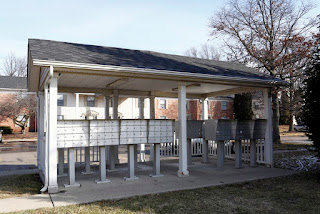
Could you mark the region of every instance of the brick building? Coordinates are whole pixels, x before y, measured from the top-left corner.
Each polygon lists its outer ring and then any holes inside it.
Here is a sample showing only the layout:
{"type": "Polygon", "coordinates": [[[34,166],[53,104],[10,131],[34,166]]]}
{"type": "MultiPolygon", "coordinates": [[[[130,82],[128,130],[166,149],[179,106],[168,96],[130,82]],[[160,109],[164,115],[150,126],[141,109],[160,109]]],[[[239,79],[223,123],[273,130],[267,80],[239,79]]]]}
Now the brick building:
{"type": "MultiPolygon", "coordinates": [[[[209,98],[209,104],[208,113],[209,119],[233,119],[233,97],[217,97],[215,98],[209,98]]],[[[156,119],[178,119],[178,100],[174,99],[166,98],[168,99],[160,98],[155,99],[155,115],[156,119]]],[[[200,120],[202,116],[202,105],[199,100],[188,100],[186,108],[187,108],[187,119],[192,120],[200,120]]]]}
{"type": "MultiPolygon", "coordinates": [[[[27,92],[27,78],[25,77],[18,77],[0,76],[0,103],[15,99],[17,94],[20,94],[24,96],[37,96],[33,93],[27,92]]],[[[4,117],[0,115],[0,126],[10,126],[13,130],[13,132],[17,132],[15,133],[21,132],[21,128],[13,123],[13,120],[9,118],[4,118],[4,117]]],[[[31,132],[35,132],[36,130],[36,119],[35,114],[31,114],[30,117],[28,125],[26,129],[26,132],[30,131],[31,132]]]]}

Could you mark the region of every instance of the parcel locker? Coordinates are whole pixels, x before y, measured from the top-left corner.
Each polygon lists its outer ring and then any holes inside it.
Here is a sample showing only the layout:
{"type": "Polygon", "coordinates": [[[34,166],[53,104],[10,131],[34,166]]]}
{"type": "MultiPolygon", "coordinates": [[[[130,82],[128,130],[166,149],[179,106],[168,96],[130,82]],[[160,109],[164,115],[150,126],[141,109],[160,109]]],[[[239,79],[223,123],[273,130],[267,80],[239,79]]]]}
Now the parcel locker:
{"type": "Polygon", "coordinates": [[[237,122],[236,135],[235,140],[242,140],[249,139],[253,139],[253,134],[255,122],[254,120],[238,120],[237,122]]]}

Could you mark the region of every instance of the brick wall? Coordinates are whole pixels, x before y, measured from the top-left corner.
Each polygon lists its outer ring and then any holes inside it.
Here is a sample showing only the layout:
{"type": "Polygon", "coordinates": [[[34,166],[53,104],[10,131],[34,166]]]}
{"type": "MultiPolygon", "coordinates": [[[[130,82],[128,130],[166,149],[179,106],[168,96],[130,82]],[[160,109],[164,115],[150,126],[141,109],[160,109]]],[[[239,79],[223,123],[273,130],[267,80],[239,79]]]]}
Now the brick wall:
{"type": "MultiPolygon", "coordinates": [[[[225,102],[227,102],[227,109],[222,111],[221,106],[221,101],[210,100],[209,103],[209,108],[208,110],[209,118],[213,119],[217,119],[226,118],[233,119],[233,100],[229,100],[225,102]]],[[[160,119],[161,116],[165,116],[168,119],[173,119],[177,120],[178,118],[178,100],[176,99],[166,99],[167,104],[167,108],[163,109],[159,108],[159,98],[158,98],[156,99],[155,100],[155,113],[156,119],[160,119]]],[[[197,100],[190,100],[188,101],[187,110],[187,118],[193,120],[200,120],[202,116],[202,104],[197,100]]]]}

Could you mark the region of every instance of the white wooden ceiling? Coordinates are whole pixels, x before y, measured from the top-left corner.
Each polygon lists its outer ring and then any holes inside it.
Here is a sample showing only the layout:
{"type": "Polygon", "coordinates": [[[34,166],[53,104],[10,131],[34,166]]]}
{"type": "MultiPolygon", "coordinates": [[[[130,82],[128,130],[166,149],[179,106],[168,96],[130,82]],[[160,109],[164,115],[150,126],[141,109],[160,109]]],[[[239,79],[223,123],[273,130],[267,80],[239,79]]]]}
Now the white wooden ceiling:
{"type": "MultiPolygon", "coordinates": [[[[122,78],[116,77],[107,76],[89,75],[80,75],[74,74],[62,73],[58,80],[58,88],[95,88],[104,89],[102,88],[110,89],[107,85],[122,78]]],[[[128,78],[125,82],[115,86],[111,89],[127,90],[144,91],[171,92],[177,92],[178,82],[176,81],[164,80],[148,79],[128,78]]],[[[236,88],[236,86],[217,84],[210,84],[204,83],[199,86],[193,86],[187,87],[187,93],[194,94],[204,94],[234,88],[236,88]]],[[[192,82],[189,84],[192,85],[192,82]]]]}

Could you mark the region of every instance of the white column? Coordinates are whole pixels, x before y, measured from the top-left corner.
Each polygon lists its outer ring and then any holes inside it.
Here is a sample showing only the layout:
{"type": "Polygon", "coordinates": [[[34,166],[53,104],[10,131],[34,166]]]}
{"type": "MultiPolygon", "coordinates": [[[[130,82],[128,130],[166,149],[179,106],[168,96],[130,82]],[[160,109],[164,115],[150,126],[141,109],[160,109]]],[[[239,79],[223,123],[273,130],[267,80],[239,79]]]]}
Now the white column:
{"type": "Polygon", "coordinates": [[[45,146],[43,140],[44,136],[44,125],[45,127],[44,118],[45,115],[44,110],[44,94],[43,92],[39,92],[38,95],[38,110],[37,115],[38,113],[37,120],[38,127],[37,129],[38,133],[37,138],[37,158],[38,168],[41,169],[42,169],[43,160],[44,160],[43,156],[45,155],[43,152],[45,146]]]}
{"type": "MultiPolygon", "coordinates": [[[[208,140],[205,140],[203,137],[202,141],[203,139],[203,144],[202,148],[203,152],[202,156],[203,160],[202,161],[203,163],[207,163],[209,162],[208,155],[208,140]]],[[[208,99],[204,99],[203,97],[202,102],[202,120],[208,120],[208,106],[209,102],[208,99]]]]}
{"type": "Polygon", "coordinates": [[[67,188],[72,187],[80,187],[80,184],[78,183],[76,183],[75,178],[75,148],[68,148],[68,157],[69,161],[68,159],[69,167],[69,184],[67,184],[63,185],[67,188]]]}
{"type": "Polygon", "coordinates": [[[102,147],[99,147],[100,151],[99,156],[100,154],[99,161],[100,159],[99,168],[100,176],[100,180],[94,181],[98,184],[107,183],[111,181],[107,179],[106,176],[107,175],[106,168],[105,156],[106,156],[105,152],[106,150],[104,146],[100,146],[102,147]]]}
{"type": "Polygon", "coordinates": [[[163,176],[160,172],[160,144],[158,143],[156,144],[154,144],[154,154],[153,159],[154,157],[153,162],[153,174],[149,176],[154,177],[159,177],[163,176]]]}
{"type": "Polygon", "coordinates": [[[265,161],[267,166],[273,167],[273,140],[272,129],[273,131],[272,122],[272,118],[273,114],[271,104],[271,93],[270,89],[266,89],[263,91],[264,99],[264,116],[266,120],[267,118],[267,124],[265,142],[264,146],[265,150],[265,161]]]}
{"type": "MultiPolygon", "coordinates": [[[[105,109],[104,113],[104,117],[105,119],[109,119],[110,117],[109,107],[110,96],[105,96],[104,99],[105,97],[104,102],[104,109],[105,107],[104,111],[105,109]]],[[[105,146],[106,159],[106,163],[109,164],[110,151],[109,146],[105,146]]]]}
{"type": "MultiPolygon", "coordinates": [[[[49,122],[49,127],[48,131],[49,137],[49,144],[48,146],[49,152],[48,169],[49,167],[48,176],[48,191],[49,193],[53,193],[58,192],[57,173],[57,134],[56,130],[57,126],[57,97],[58,79],[56,74],[54,74],[51,80],[49,87],[49,118],[48,116],[49,122]]],[[[49,69],[53,69],[52,65],[49,69]]]]}
{"type": "MultiPolygon", "coordinates": [[[[110,159],[109,170],[115,170],[115,163],[119,163],[118,154],[118,146],[111,146],[109,147],[110,159]],[[111,160],[112,159],[114,160],[111,160]]],[[[113,93],[113,119],[118,119],[118,101],[119,97],[118,94],[118,90],[114,90],[113,93]]]]}
{"type": "Polygon", "coordinates": [[[208,103],[209,103],[208,99],[202,99],[202,120],[208,120],[208,103]]]}
{"type": "MultiPolygon", "coordinates": [[[[155,119],[155,97],[153,92],[151,92],[151,96],[149,97],[150,101],[150,117],[148,118],[152,119],[155,119]]],[[[149,145],[150,151],[149,161],[153,161],[154,158],[153,157],[154,147],[153,149],[154,145],[152,144],[149,145]]]]}
{"type": "Polygon", "coordinates": [[[178,118],[179,128],[179,135],[178,140],[179,138],[179,165],[178,176],[181,177],[189,176],[188,166],[187,161],[187,136],[186,115],[186,85],[183,83],[179,83],[178,90],[178,98],[179,114],[178,118]]]}
{"type": "MultiPolygon", "coordinates": [[[[138,100],[139,104],[139,119],[144,119],[144,100],[146,100],[142,97],[141,96],[138,100]]],[[[140,155],[139,160],[140,162],[144,162],[146,161],[145,154],[145,144],[140,144],[140,155]]]]}
{"type": "Polygon", "coordinates": [[[79,93],[77,93],[75,94],[76,98],[76,102],[75,115],[75,119],[80,119],[79,112],[79,93]]]}

